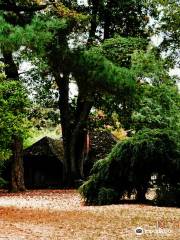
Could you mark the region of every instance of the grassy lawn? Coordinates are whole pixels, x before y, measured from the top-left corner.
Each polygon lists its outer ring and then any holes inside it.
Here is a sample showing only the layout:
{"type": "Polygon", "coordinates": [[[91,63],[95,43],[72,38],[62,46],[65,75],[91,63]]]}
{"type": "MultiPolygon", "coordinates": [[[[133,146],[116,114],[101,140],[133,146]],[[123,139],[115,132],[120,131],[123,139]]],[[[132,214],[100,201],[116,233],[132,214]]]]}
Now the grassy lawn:
{"type": "Polygon", "coordinates": [[[180,209],[149,206],[133,204],[126,204],[95,207],[91,206],[84,206],[82,200],[77,192],[71,190],[67,191],[57,190],[40,190],[38,191],[28,191],[22,194],[9,194],[2,192],[0,194],[0,239],[21,240],[21,239],[32,240],[40,239],[44,240],[48,239],[57,240],[55,239],[80,240],[91,240],[95,239],[102,240],[125,240],[148,239],[157,240],[161,239],[178,240],[180,239],[180,209]],[[136,229],[142,227],[143,234],[137,236],[136,229]]]}

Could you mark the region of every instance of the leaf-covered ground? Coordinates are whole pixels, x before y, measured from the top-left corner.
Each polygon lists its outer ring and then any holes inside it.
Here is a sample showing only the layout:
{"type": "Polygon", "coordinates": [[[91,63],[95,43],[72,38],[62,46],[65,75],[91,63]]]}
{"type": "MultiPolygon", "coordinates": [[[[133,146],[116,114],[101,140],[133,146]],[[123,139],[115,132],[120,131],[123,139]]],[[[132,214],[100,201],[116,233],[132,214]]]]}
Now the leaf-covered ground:
{"type": "Polygon", "coordinates": [[[34,191],[30,191],[20,194],[9,194],[4,192],[0,192],[0,239],[19,240],[23,239],[30,240],[92,240],[96,239],[101,240],[125,240],[148,239],[157,240],[161,239],[176,240],[180,240],[180,209],[172,208],[162,208],[142,205],[126,204],[95,207],[91,206],[84,206],[82,200],[76,191],[68,190],[38,190],[34,191]],[[143,235],[137,235],[136,229],[142,227],[143,235]]]}

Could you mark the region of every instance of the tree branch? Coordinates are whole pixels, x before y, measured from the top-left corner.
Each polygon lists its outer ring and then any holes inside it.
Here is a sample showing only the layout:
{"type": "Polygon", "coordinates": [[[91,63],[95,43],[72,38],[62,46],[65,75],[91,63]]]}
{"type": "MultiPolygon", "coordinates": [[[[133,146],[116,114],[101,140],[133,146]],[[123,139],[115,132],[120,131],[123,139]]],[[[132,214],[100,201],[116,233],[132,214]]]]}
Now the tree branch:
{"type": "Polygon", "coordinates": [[[2,4],[4,3],[0,4],[0,10],[8,11],[19,12],[23,11],[27,12],[31,12],[38,11],[45,9],[47,6],[47,4],[40,5],[38,6],[39,5],[25,6],[18,6],[14,4],[2,4]]]}

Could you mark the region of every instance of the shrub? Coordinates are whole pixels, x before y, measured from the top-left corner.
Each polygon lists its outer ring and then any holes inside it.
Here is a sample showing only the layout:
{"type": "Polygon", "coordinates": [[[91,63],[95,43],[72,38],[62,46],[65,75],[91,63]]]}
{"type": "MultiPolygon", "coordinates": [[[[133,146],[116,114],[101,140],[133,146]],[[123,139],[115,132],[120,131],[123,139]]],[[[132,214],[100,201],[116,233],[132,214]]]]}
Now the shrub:
{"type": "Polygon", "coordinates": [[[154,201],[155,204],[159,206],[175,206],[180,207],[180,183],[178,184],[175,185],[175,186],[167,184],[163,184],[157,188],[156,193],[156,197],[154,201]]]}
{"type": "Polygon", "coordinates": [[[87,180],[81,187],[80,185],[79,191],[81,195],[82,195],[85,200],[86,204],[98,205],[98,191],[100,187],[101,183],[100,185],[99,182],[98,175],[92,175],[89,180],[87,180]]]}
{"type": "Polygon", "coordinates": [[[126,194],[130,196],[136,192],[139,201],[145,201],[145,195],[149,187],[150,178],[153,174],[164,175],[166,176],[169,182],[178,182],[179,178],[179,162],[180,156],[178,147],[176,137],[172,131],[166,130],[146,129],[146,130],[139,132],[132,137],[117,144],[107,158],[97,161],[93,167],[92,174],[89,178],[80,188],[80,192],[84,198],[86,203],[91,204],[108,204],[117,202],[117,198],[121,198],[126,194]]]}
{"type": "Polygon", "coordinates": [[[101,179],[96,175],[94,175],[80,187],[79,190],[82,196],[84,197],[86,204],[99,205],[106,205],[116,203],[118,202],[119,196],[118,192],[111,188],[101,187],[100,187],[101,185],[99,180],[101,179]]]}
{"type": "Polygon", "coordinates": [[[102,189],[101,187],[98,193],[98,205],[106,205],[116,203],[118,202],[118,191],[117,193],[114,189],[102,187],[102,189]]]}

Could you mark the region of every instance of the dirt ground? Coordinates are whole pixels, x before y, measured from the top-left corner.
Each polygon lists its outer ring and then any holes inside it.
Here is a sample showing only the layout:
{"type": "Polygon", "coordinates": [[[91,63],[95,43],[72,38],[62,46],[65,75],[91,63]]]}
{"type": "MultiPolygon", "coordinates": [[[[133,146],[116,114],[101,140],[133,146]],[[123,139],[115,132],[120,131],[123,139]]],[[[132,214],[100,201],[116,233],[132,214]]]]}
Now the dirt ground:
{"type": "Polygon", "coordinates": [[[131,240],[148,239],[157,240],[161,239],[176,240],[180,240],[180,209],[172,208],[164,208],[142,205],[126,204],[95,207],[91,206],[84,206],[81,198],[77,192],[72,190],[38,190],[34,191],[29,191],[19,194],[11,194],[4,192],[0,192],[0,240],[4,239],[13,240],[60,240],[119,240],[131,240]]]}

